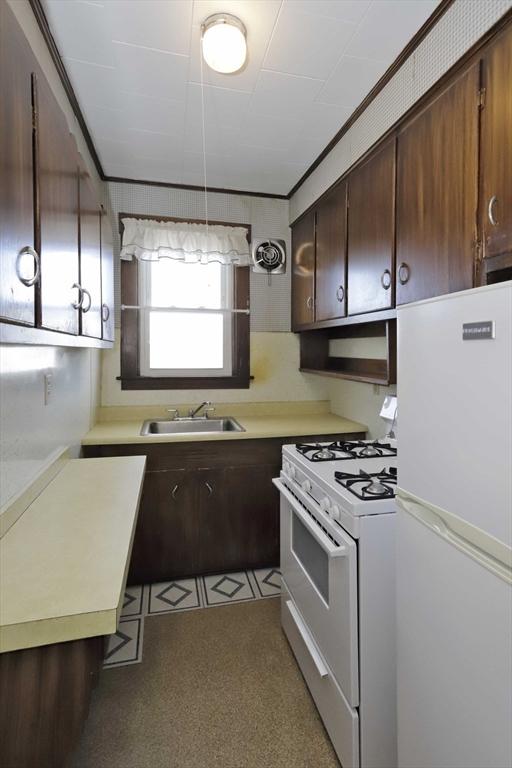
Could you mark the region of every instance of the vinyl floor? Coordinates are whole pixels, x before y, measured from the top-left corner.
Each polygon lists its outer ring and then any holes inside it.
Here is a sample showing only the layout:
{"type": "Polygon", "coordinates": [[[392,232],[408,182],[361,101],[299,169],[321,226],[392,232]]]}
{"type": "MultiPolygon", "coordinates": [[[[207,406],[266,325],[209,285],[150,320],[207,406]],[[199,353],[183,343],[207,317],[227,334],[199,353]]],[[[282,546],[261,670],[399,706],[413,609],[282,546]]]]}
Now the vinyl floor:
{"type": "Polygon", "coordinates": [[[186,611],[147,615],[145,619],[143,659],[141,663],[115,667],[104,671],[93,697],[89,717],[71,768],[339,768],[339,764],[291,651],[280,627],[280,600],[271,598],[186,611]]]}

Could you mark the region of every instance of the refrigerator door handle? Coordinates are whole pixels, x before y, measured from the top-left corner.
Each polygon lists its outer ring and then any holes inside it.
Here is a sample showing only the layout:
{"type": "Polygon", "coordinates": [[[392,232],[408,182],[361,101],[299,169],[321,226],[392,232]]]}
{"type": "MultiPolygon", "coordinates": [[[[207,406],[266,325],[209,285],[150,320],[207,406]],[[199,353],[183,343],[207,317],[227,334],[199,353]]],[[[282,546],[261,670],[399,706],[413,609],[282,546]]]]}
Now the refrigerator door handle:
{"type": "Polygon", "coordinates": [[[468,524],[443,510],[439,510],[424,501],[406,494],[402,489],[397,489],[396,502],[398,507],[424,525],[440,537],[477,562],[482,566],[506,582],[512,585],[512,552],[510,548],[476,528],[468,524]],[[459,530],[465,526],[473,541],[459,530]],[[486,548],[478,545],[474,540],[479,540],[486,548]],[[453,518],[454,525],[450,525],[450,518],[453,518]],[[492,549],[492,553],[488,549],[492,549]]]}

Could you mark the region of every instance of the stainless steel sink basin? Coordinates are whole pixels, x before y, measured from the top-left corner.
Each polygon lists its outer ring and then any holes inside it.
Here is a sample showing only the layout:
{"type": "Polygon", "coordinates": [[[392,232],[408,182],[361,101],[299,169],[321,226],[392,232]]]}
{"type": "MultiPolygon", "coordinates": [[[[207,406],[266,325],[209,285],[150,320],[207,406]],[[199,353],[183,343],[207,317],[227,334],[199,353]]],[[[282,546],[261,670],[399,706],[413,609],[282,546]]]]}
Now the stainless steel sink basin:
{"type": "Polygon", "coordinates": [[[159,434],[183,434],[206,433],[243,432],[246,430],[232,417],[209,418],[201,417],[191,418],[181,417],[170,420],[146,420],[143,424],[140,434],[144,436],[159,434]]]}

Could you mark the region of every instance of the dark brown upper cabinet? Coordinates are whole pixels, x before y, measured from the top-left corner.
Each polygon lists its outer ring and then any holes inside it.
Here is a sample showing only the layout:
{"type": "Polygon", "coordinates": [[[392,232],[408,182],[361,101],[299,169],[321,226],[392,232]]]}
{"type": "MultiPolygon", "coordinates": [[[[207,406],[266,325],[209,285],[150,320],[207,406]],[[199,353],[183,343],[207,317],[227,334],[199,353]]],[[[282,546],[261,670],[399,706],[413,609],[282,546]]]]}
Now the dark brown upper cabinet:
{"type": "Polygon", "coordinates": [[[331,320],[344,317],[346,313],[346,208],[347,184],[343,181],[327,196],[321,200],[316,210],[316,250],[315,295],[315,321],[331,320]]]}
{"type": "Polygon", "coordinates": [[[80,311],[81,317],[81,334],[87,336],[95,338],[102,338],[102,296],[101,237],[100,233],[101,223],[101,208],[98,201],[98,196],[82,160],[80,158],[79,205],[80,286],[82,293],[82,298],[80,311]]]}
{"type": "Polygon", "coordinates": [[[394,300],[394,243],[395,221],[395,182],[396,142],[393,138],[349,175],[348,186],[349,203],[348,218],[348,314],[354,315],[391,308],[394,300]]]}
{"type": "Polygon", "coordinates": [[[480,65],[478,61],[462,74],[399,133],[398,142],[396,265],[396,303],[401,304],[472,287],[477,248],[478,170],[479,86],[480,65]]]}
{"type": "Polygon", "coordinates": [[[315,213],[311,210],[292,227],[292,329],[296,330],[303,326],[314,322],[315,270],[315,213]]]}
{"type": "Polygon", "coordinates": [[[71,334],[79,334],[79,308],[85,298],[79,286],[78,210],[78,155],[74,139],[70,132],[65,118],[47,82],[41,75],[36,80],[36,114],[38,157],[40,216],[41,295],[42,327],[71,334]]]}
{"type": "Polygon", "coordinates": [[[113,263],[113,229],[110,221],[105,211],[102,209],[101,222],[101,283],[102,303],[101,307],[102,325],[102,338],[107,341],[114,341],[114,286],[113,263]]]}
{"type": "Polygon", "coordinates": [[[0,2],[0,92],[1,96],[0,125],[0,318],[29,325],[35,324],[35,291],[39,270],[39,258],[34,249],[33,150],[31,75],[35,66],[35,60],[25,41],[11,9],[7,3],[0,2]]]}
{"type": "Polygon", "coordinates": [[[491,46],[485,54],[483,61],[483,81],[485,89],[482,113],[480,154],[481,170],[481,209],[483,240],[483,257],[487,258],[512,253],[512,27],[509,26],[491,46]]]}

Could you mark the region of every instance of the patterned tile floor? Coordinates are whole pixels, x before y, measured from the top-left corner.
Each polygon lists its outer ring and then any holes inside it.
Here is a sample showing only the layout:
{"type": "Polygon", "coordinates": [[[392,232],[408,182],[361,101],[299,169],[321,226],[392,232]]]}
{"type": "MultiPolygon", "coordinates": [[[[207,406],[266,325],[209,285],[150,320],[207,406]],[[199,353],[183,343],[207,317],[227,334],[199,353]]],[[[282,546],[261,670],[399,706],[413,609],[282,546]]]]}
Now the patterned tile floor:
{"type": "Polygon", "coordinates": [[[159,614],[209,608],[230,603],[235,603],[279,596],[281,589],[281,573],[277,567],[190,578],[127,588],[119,625],[117,632],[109,638],[104,663],[104,668],[109,668],[142,662],[144,622],[147,617],[159,614]]]}

